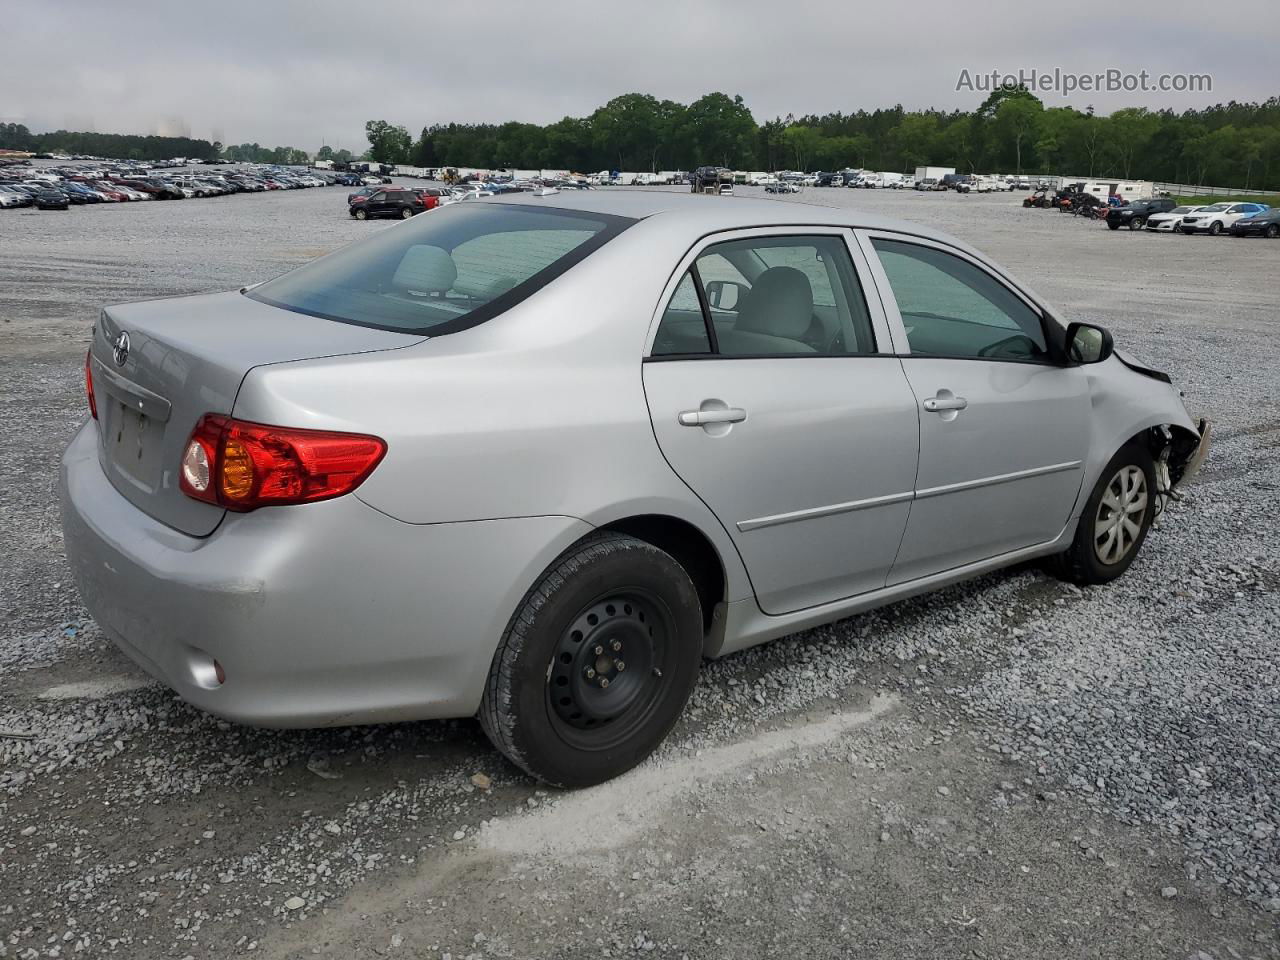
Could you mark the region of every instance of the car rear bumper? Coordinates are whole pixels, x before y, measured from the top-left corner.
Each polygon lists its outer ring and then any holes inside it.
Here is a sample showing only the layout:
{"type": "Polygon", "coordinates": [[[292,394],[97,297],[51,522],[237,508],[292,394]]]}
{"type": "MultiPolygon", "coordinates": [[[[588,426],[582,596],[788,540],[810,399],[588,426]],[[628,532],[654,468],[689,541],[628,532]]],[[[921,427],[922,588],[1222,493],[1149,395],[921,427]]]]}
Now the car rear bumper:
{"type": "Polygon", "coordinates": [[[60,486],[65,548],[84,602],[105,633],[140,666],[198,708],[238,722],[279,727],[320,726],[472,715],[477,709],[493,653],[522,596],[557,554],[592,528],[570,517],[538,517],[425,525],[403,524],[353,497],[229,516],[206,538],[189,537],[150,518],[115,491],[97,463],[95,430],[86,424],[63,454],[60,486]],[[216,682],[215,659],[225,673],[225,682],[216,682]]]}

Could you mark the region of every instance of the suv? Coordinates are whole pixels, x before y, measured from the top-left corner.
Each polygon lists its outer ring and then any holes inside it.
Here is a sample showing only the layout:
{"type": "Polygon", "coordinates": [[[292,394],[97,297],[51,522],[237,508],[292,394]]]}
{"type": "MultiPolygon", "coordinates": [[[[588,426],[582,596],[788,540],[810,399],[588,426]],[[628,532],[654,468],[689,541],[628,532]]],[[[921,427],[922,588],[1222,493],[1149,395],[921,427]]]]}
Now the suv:
{"type": "Polygon", "coordinates": [[[1224,202],[1210,205],[1184,217],[1182,223],[1182,234],[1188,235],[1203,231],[1212,236],[1217,236],[1240,220],[1269,209],[1266,205],[1247,202],[1224,202]]]}
{"type": "Polygon", "coordinates": [[[398,217],[407,219],[428,209],[428,205],[418,193],[407,189],[387,189],[374,192],[363,202],[349,205],[349,215],[361,220],[376,217],[398,217]]]}
{"type": "Polygon", "coordinates": [[[1149,216],[1170,211],[1176,208],[1176,202],[1170,197],[1139,199],[1122,206],[1109,209],[1106,216],[1107,227],[1116,231],[1122,226],[1126,226],[1131,230],[1139,230],[1144,227],[1149,216]]]}

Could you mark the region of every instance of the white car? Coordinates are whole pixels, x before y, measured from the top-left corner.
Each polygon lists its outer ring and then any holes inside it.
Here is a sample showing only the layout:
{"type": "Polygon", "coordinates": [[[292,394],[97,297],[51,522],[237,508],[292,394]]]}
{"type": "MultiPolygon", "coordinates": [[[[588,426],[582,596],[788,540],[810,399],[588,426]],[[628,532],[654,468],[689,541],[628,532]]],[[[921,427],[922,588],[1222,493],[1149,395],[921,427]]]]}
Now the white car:
{"type": "Polygon", "coordinates": [[[1235,203],[1223,202],[1200,208],[1196,212],[1185,215],[1182,220],[1181,229],[1182,234],[1191,234],[1203,232],[1216,237],[1238,220],[1261,212],[1268,209],[1265,205],[1247,202],[1235,203]]]}
{"type": "Polygon", "coordinates": [[[1182,220],[1186,215],[1208,210],[1208,206],[1184,206],[1175,207],[1171,210],[1151,215],[1147,220],[1145,229],[1156,232],[1169,232],[1178,233],[1182,232],[1182,220]]]}

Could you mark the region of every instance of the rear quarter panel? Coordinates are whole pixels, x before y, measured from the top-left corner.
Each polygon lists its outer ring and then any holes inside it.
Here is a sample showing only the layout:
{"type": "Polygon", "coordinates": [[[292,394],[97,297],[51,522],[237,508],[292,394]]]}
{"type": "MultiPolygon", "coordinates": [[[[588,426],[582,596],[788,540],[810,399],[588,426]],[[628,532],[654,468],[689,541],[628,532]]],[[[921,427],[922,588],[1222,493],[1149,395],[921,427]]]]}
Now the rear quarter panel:
{"type": "Polygon", "coordinates": [[[665,283],[692,239],[643,220],[510,311],[474,328],[376,356],[348,356],[261,366],[248,374],[236,399],[235,416],[261,422],[372,433],[387,441],[388,455],[356,494],[367,504],[406,523],[429,524],[513,517],[568,516],[599,527],[628,516],[657,513],[685,520],[703,531],[718,550],[727,575],[729,600],[752,596],[744,568],[723,527],[669,467],[655,441],[643,390],[641,368],[648,326],[665,283]]]}

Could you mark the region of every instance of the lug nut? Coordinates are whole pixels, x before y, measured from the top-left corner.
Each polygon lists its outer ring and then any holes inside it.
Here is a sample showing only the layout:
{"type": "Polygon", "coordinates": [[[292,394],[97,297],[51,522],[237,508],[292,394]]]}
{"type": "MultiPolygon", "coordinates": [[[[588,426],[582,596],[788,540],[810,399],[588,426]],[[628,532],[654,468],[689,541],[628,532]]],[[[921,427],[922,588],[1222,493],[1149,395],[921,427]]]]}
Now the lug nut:
{"type": "Polygon", "coordinates": [[[617,660],[614,664],[616,671],[621,672],[625,670],[625,663],[621,660],[617,660]]]}
{"type": "Polygon", "coordinates": [[[593,652],[597,655],[601,655],[604,651],[602,645],[596,645],[593,652]]]}
{"type": "Polygon", "coordinates": [[[596,674],[595,670],[592,668],[587,668],[585,676],[589,679],[594,678],[596,674]]]}
{"type": "Polygon", "coordinates": [[[608,678],[601,677],[600,684],[601,688],[607,688],[610,682],[608,678]]]}
{"type": "Polygon", "coordinates": [[[616,639],[612,641],[611,646],[612,650],[616,652],[621,649],[621,642],[616,639]]]}

